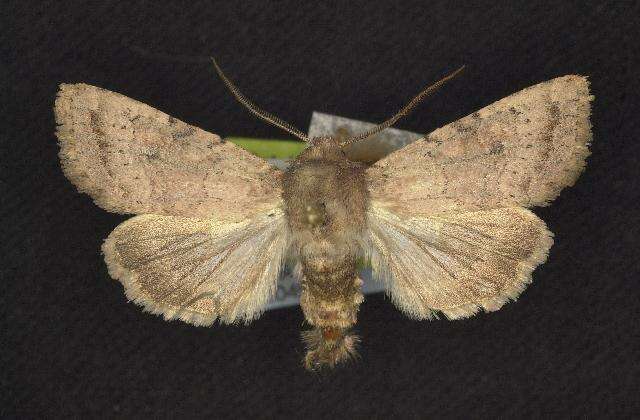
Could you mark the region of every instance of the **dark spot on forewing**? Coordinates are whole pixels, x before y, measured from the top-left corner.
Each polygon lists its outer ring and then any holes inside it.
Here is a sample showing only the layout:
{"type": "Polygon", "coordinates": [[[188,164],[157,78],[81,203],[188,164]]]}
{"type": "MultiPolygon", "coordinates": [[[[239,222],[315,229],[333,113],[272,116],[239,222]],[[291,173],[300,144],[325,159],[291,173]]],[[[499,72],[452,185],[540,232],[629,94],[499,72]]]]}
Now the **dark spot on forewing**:
{"type": "Polygon", "coordinates": [[[454,126],[455,130],[461,133],[469,134],[473,133],[477,131],[478,126],[475,124],[471,125],[466,122],[458,121],[453,123],[453,128],[454,126]]]}
{"type": "Polygon", "coordinates": [[[160,158],[160,155],[158,151],[156,150],[150,150],[142,154],[150,161],[157,160],[160,158]]]}
{"type": "Polygon", "coordinates": [[[554,102],[550,102],[548,106],[548,121],[540,135],[540,139],[541,145],[538,159],[541,162],[534,166],[539,171],[543,170],[544,164],[549,158],[553,149],[553,132],[558,125],[560,120],[560,111],[558,105],[554,102]]]}
{"type": "Polygon", "coordinates": [[[551,120],[552,120],[554,124],[553,126],[557,125],[557,123],[560,117],[560,110],[558,106],[555,102],[551,102],[549,111],[551,116],[551,120]]]}
{"type": "Polygon", "coordinates": [[[175,140],[180,140],[186,137],[188,137],[194,134],[196,130],[192,127],[187,127],[186,129],[173,133],[172,134],[172,138],[175,140]]]}
{"type": "Polygon", "coordinates": [[[548,122],[545,126],[544,131],[542,134],[541,138],[549,147],[553,146],[551,144],[553,141],[553,133],[555,129],[558,125],[560,120],[560,111],[558,105],[554,102],[550,102],[548,110],[549,118],[548,122]]]}
{"type": "Polygon", "coordinates": [[[103,124],[104,124],[102,120],[97,112],[93,110],[90,110],[90,126],[92,131],[99,136],[104,136],[103,124]]]}
{"type": "Polygon", "coordinates": [[[99,111],[90,110],[90,121],[89,123],[91,131],[96,135],[96,144],[98,147],[98,156],[102,164],[107,170],[109,173],[108,166],[108,161],[107,156],[109,153],[109,143],[106,139],[104,128],[104,122],[99,113],[99,111]]]}
{"type": "Polygon", "coordinates": [[[526,176],[520,181],[519,185],[522,192],[523,191],[525,193],[529,192],[528,191],[532,180],[530,176],[526,176]]]}
{"type": "Polygon", "coordinates": [[[496,155],[500,154],[504,151],[504,147],[503,143],[498,141],[498,142],[493,143],[490,148],[489,153],[493,155],[496,155]]]}
{"type": "Polygon", "coordinates": [[[509,109],[509,112],[514,115],[521,115],[522,113],[523,112],[517,109],[513,106],[512,105],[509,109]]]}

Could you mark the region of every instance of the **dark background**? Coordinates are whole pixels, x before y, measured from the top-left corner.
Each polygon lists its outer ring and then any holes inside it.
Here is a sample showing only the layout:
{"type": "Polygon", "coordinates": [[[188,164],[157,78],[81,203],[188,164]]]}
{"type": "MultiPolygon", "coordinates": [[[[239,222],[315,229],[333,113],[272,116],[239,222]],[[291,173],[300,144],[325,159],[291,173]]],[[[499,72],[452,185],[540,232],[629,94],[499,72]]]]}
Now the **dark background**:
{"type": "Polygon", "coordinates": [[[565,417],[609,418],[638,416],[638,298],[639,174],[638,77],[638,2],[512,2],[459,3],[445,2],[290,2],[174,2],[171,7],[155,1],[87,2],[60,1],[3,3],[0,30],[2,113],[2,194],[2,280],[1,416],[6,418],[131,417],[206,417],[387,418],[393,415],[412,418],[565,417]],[[368,296],[359,314],[358,332],[362,337],[361,360],[328,373],[310,374],[302,368],[303,347],[298,338],[303,319],[300,308],[271,311],[248,327],[197,328],[146,314],[125,299],[121,285],[109,278],[99,250],[104,237],[126,217],[103,211],[65,179],[59,167],[52,106],[59,82],[86,82],[122,93],[217,134],[287,138],[279,130],[256,120],[236,103],[206,63],[186,57],[215,55],[231,78],[261,106],[306,130],[313,109],[370,121],[383,121],[423,87],[465,63],[466,71],[397,126],[424,134],[520,89],[557,76],[574,73],[588,75],[595,98],[592,118],[594,139],[587,169],[574,187],[565,190],[551,207],[535,209],[557,236],[547,263],[534,272],[534,282],[515,304],[463,321],[416,322],[407,319],[381,295],[368,296]],[[140,54],[140,48],[157,54],[140,54]]]}

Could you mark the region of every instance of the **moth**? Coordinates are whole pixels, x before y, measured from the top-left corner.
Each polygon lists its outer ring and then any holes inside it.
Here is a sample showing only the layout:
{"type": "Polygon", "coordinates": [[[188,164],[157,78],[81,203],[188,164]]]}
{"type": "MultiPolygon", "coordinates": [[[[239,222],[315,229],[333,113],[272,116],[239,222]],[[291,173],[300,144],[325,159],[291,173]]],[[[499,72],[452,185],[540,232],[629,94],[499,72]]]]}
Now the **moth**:
{"type": "Polygon", "coordinates": [[[110,276],[122,282],[127,298],[154,314],[200,326],[222,323],[248,323],[260,316],[276,289],[276,284],[285,260],[293,259],[301,288],[301,308],[311,329],[302,333],[307,350],[303,365],[312,370],[341,363],[355,355],[359,338],[352,332],[363,297],[357,263],[361,259],[371,263],[374,277],[382,282],[393,303],[411,319],[467,318],[481,311],[496,311],[510,300],[515,300],[530,282],[533,269],[546,260],[554,236],[529,208],[548,205],[565,187],[573,185],[584,167],[591,138],[589,86],[586,77],[575,75],[562,76],[524,89],[437,130],[368,166],[348,159],[343,151],[350,145],[362,141],[393,124],[455,73],[426,88],[391,118],[370,131],[347,137],[309,137],[288,123],[260,109],[239,91],[213,60],[216,71],[237,100],[258,117],[309,143],[307,147],[284,172],[233,144],[125,96],[86,84],[61,84],[55,104],[60,163],[67,178],[106,211],[136,215],[117,226],[103,243],[102,249],[110,276]]]}

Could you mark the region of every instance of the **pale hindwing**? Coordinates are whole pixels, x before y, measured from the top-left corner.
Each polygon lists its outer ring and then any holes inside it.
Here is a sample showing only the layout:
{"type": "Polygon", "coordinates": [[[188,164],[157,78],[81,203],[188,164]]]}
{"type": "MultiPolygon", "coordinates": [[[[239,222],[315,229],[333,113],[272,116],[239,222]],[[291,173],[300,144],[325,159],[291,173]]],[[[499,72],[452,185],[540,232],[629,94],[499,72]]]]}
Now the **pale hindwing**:
{"type": "Polygon", "coordinates": [[[130,214],[156,214],[240,221],[274,207],[281,196],[280,172],[263,159],[257,157],[216,135],[185,123],[144,104],[119,94],[85,84],[62,84],[55,103],[55,110],[62,168],[66,176],[82,192],[89,194],[100,207],[112,212],[130,214]]]}
{"type": "Polygon", "coordinates": [[[276,284],[288,246],[289,236],[283,211],[279,208],[239,223],[229,222],[225,223],[210,219],[197,219],[171,216],[143,215],[134,217],[119,225],[104,242],[103,251],[110,275],[124,285],[126,296],[150,312],[163,315],[166,320],[178,319],[197,325],[211,325],[218,317],[223,323],[248,322],[258,317],[266,304],[276,291],[276,284]]]}
{"type": "Polygon", "coordinates": [[[409,316],[418,319],[433,318],[440,311],[448,318],[455,319],[474,315],[481,308],[490,311],[497,310],[510,299],[514,300],[531,280],[531,274],[535,267],[545,261],[553,239],[544,222],[527,209],[517,207],[462,213],[446,216],[402,218],[374,205],[369,213],[370,243],[370,256],[375,277],[385,283],[387,290],[396,306],[409,316]]]}
{"type": "Polygon", "coordinates": [[[584,168],[591,136],[589,87],[585,77],[572,75],[558,78],[530,87],[507,97],[433,132],[427,136],[387,156],[367,170],[371,200],[399,215],[434,215],[515,206],[528,207],[546,205],[557,196],[564,187],[571,186],[584,168]]]}

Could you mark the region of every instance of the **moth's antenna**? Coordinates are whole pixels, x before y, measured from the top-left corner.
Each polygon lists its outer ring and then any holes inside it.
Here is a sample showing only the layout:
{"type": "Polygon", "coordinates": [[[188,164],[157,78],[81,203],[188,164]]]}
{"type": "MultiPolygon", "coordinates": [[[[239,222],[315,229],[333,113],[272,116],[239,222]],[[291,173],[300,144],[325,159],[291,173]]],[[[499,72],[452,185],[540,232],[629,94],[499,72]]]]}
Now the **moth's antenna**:
{"type": "Polygon", "coordinates": [[[288,132],[303,141],[308,142],[308,136],[296,128],[276,116],[265,111],[256,106],[254,103],[241,93],[239,89],[229,80],[218,65],[215,59],[211,56],[211,61],[212,61],[216,71],[219,76],[237,100],[239,102],[244,106],[253,114],[263,120],[288,132]]]}
{"type": "Polygon", "coordinates": [[[410,102],[397,112],[394,116],[370,130],[355,136],[349,138],[340,144],[341,146],[345,146],[367,138],[385,129],[390,127],[394,124],[401,118],[405,116],[427,96],[435,91],[448,81],[458,75],[466,66],[463,65],[452,73],[426,88],[413,98],[410,102]]]}

